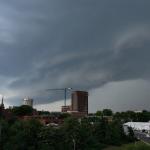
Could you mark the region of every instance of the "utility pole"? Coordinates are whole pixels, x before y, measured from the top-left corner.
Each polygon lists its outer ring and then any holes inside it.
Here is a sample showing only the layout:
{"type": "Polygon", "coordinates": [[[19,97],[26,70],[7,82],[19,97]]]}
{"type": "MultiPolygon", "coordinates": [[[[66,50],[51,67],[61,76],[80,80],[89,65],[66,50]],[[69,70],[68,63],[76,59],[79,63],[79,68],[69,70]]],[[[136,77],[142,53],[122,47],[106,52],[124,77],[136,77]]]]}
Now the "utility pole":
{"type": "Polygon", "coordinates": [[[66,106],[67,92],[68,91],[73,89],[71,88],[58,88],[54,89],[48,89],[45,91],[64,91],[64,106],[66,106]]]}

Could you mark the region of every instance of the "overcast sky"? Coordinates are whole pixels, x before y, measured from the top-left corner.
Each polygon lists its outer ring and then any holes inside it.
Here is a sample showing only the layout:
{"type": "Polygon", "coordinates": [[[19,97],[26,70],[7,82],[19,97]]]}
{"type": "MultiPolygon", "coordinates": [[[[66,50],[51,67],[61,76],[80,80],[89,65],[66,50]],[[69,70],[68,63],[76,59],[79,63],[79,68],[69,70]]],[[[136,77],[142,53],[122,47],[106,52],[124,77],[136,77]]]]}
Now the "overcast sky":
{"type": "MultiPolygon", "coordinates": [[[[6,105],[21,105],[23,97],[28,96],[34,98],[37,107],[43,109],[48,108],[52,111],[56,110],[62,105],[63,93],[59,92],[46,92],[45,89],[50,88],[56,88],[71,87],[78,90],[88,90],[90,94],[89,97],[89,108],[91,112],[104,108],[111,108],[116,111],[132,109],[133,110],[150,109],[150,31],[150,1],[148,0],[85,0],[7,0],[0,0],[0,94],[5,95],[5,101],[6,105]]],[[[67,94],[69,99],[70,93],[67,94]]]]}

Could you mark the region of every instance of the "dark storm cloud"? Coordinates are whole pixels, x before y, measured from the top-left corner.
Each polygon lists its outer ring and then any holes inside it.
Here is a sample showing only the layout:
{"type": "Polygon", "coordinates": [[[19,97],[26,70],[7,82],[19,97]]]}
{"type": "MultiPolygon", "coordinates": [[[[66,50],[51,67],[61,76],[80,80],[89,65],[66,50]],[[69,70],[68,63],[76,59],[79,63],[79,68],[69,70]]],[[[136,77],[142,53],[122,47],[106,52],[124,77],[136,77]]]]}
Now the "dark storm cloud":
{"type": "MultiPolygon", "coordinates": [[[[0,1],[0,73],[1,79],[4,83],[1,86],[1,91],[5,93],[5,95],[12,95],[19,98],[26,95],[32,95],[39,99],[43,99],[43,102],[47,102],[47,94],[41,95],[41,91],[48,88],[71,87],[78,89],[92,89],[113,81],[118,81],[136,79],[149,79],[150,72],[149,70],[150,26],[149,13],[150,2],[146,0],[121,1],[119,0],[110,1],[106,0],[97,1],[85,0],[80,1],[42,0],[43,1],[37,0],[23,1],[13,0],[8,2],[4,1],[0,1]]],[[[53,99],[52,94],[50,99],[53,99]]]]}

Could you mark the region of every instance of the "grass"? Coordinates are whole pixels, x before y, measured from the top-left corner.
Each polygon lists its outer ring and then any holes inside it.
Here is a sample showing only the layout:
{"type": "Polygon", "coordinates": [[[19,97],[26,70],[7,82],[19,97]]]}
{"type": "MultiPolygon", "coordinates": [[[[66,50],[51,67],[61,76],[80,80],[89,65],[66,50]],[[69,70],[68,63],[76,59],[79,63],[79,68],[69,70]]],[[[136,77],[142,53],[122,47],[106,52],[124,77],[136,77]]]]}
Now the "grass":
{"type": "Polygon", "coordinates": [[[149,146],[144,143],[140,142],[138,142],[134,143],[125,145],[123,145],[120,147],[116,147],[112,146],[105,149],[103,150],[150,150],[150,146],[149,146]]]}

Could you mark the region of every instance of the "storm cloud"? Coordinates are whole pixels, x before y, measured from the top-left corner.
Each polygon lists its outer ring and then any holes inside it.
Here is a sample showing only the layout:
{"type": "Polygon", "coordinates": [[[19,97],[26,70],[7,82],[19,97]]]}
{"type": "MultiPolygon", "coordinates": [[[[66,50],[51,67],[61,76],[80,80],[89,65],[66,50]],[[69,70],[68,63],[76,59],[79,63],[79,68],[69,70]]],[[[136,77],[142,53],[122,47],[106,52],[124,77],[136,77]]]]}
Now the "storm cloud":
{"type": "MultiPolygon", "coordinates": [[[[5,95],[9,104],[17,104],[25,96],[30,96],[35,98],[37,103],[42,104],[59,100],[63,97],[61,93],[52,94],[44,92],[46,88],[56,88],[71,87],[75,89],[82,89],[91,91],[93,89],[99,88],[102,90],[107,85],[119,82],[141,80],[145,82],[149,82],[150,70],[150,49],[150,9],[149,11],[150,2],[146,0],[128,0],[124,1],[116,0],[101,0],[97,1],[89,0],[81,0],[77,1],[67,0],[29,0],[23,1],[15,0],[7,1],[1,0],[0,3],[0,82],[1,80],[0,89],[1,93],[5,95]]],[[[145,103],[148,104],[147,100],[149,97],[147,97],[145,103]]],[[[115,106],[115,102],[111,101],[110,106],[113,102],[115,106]]]]}

